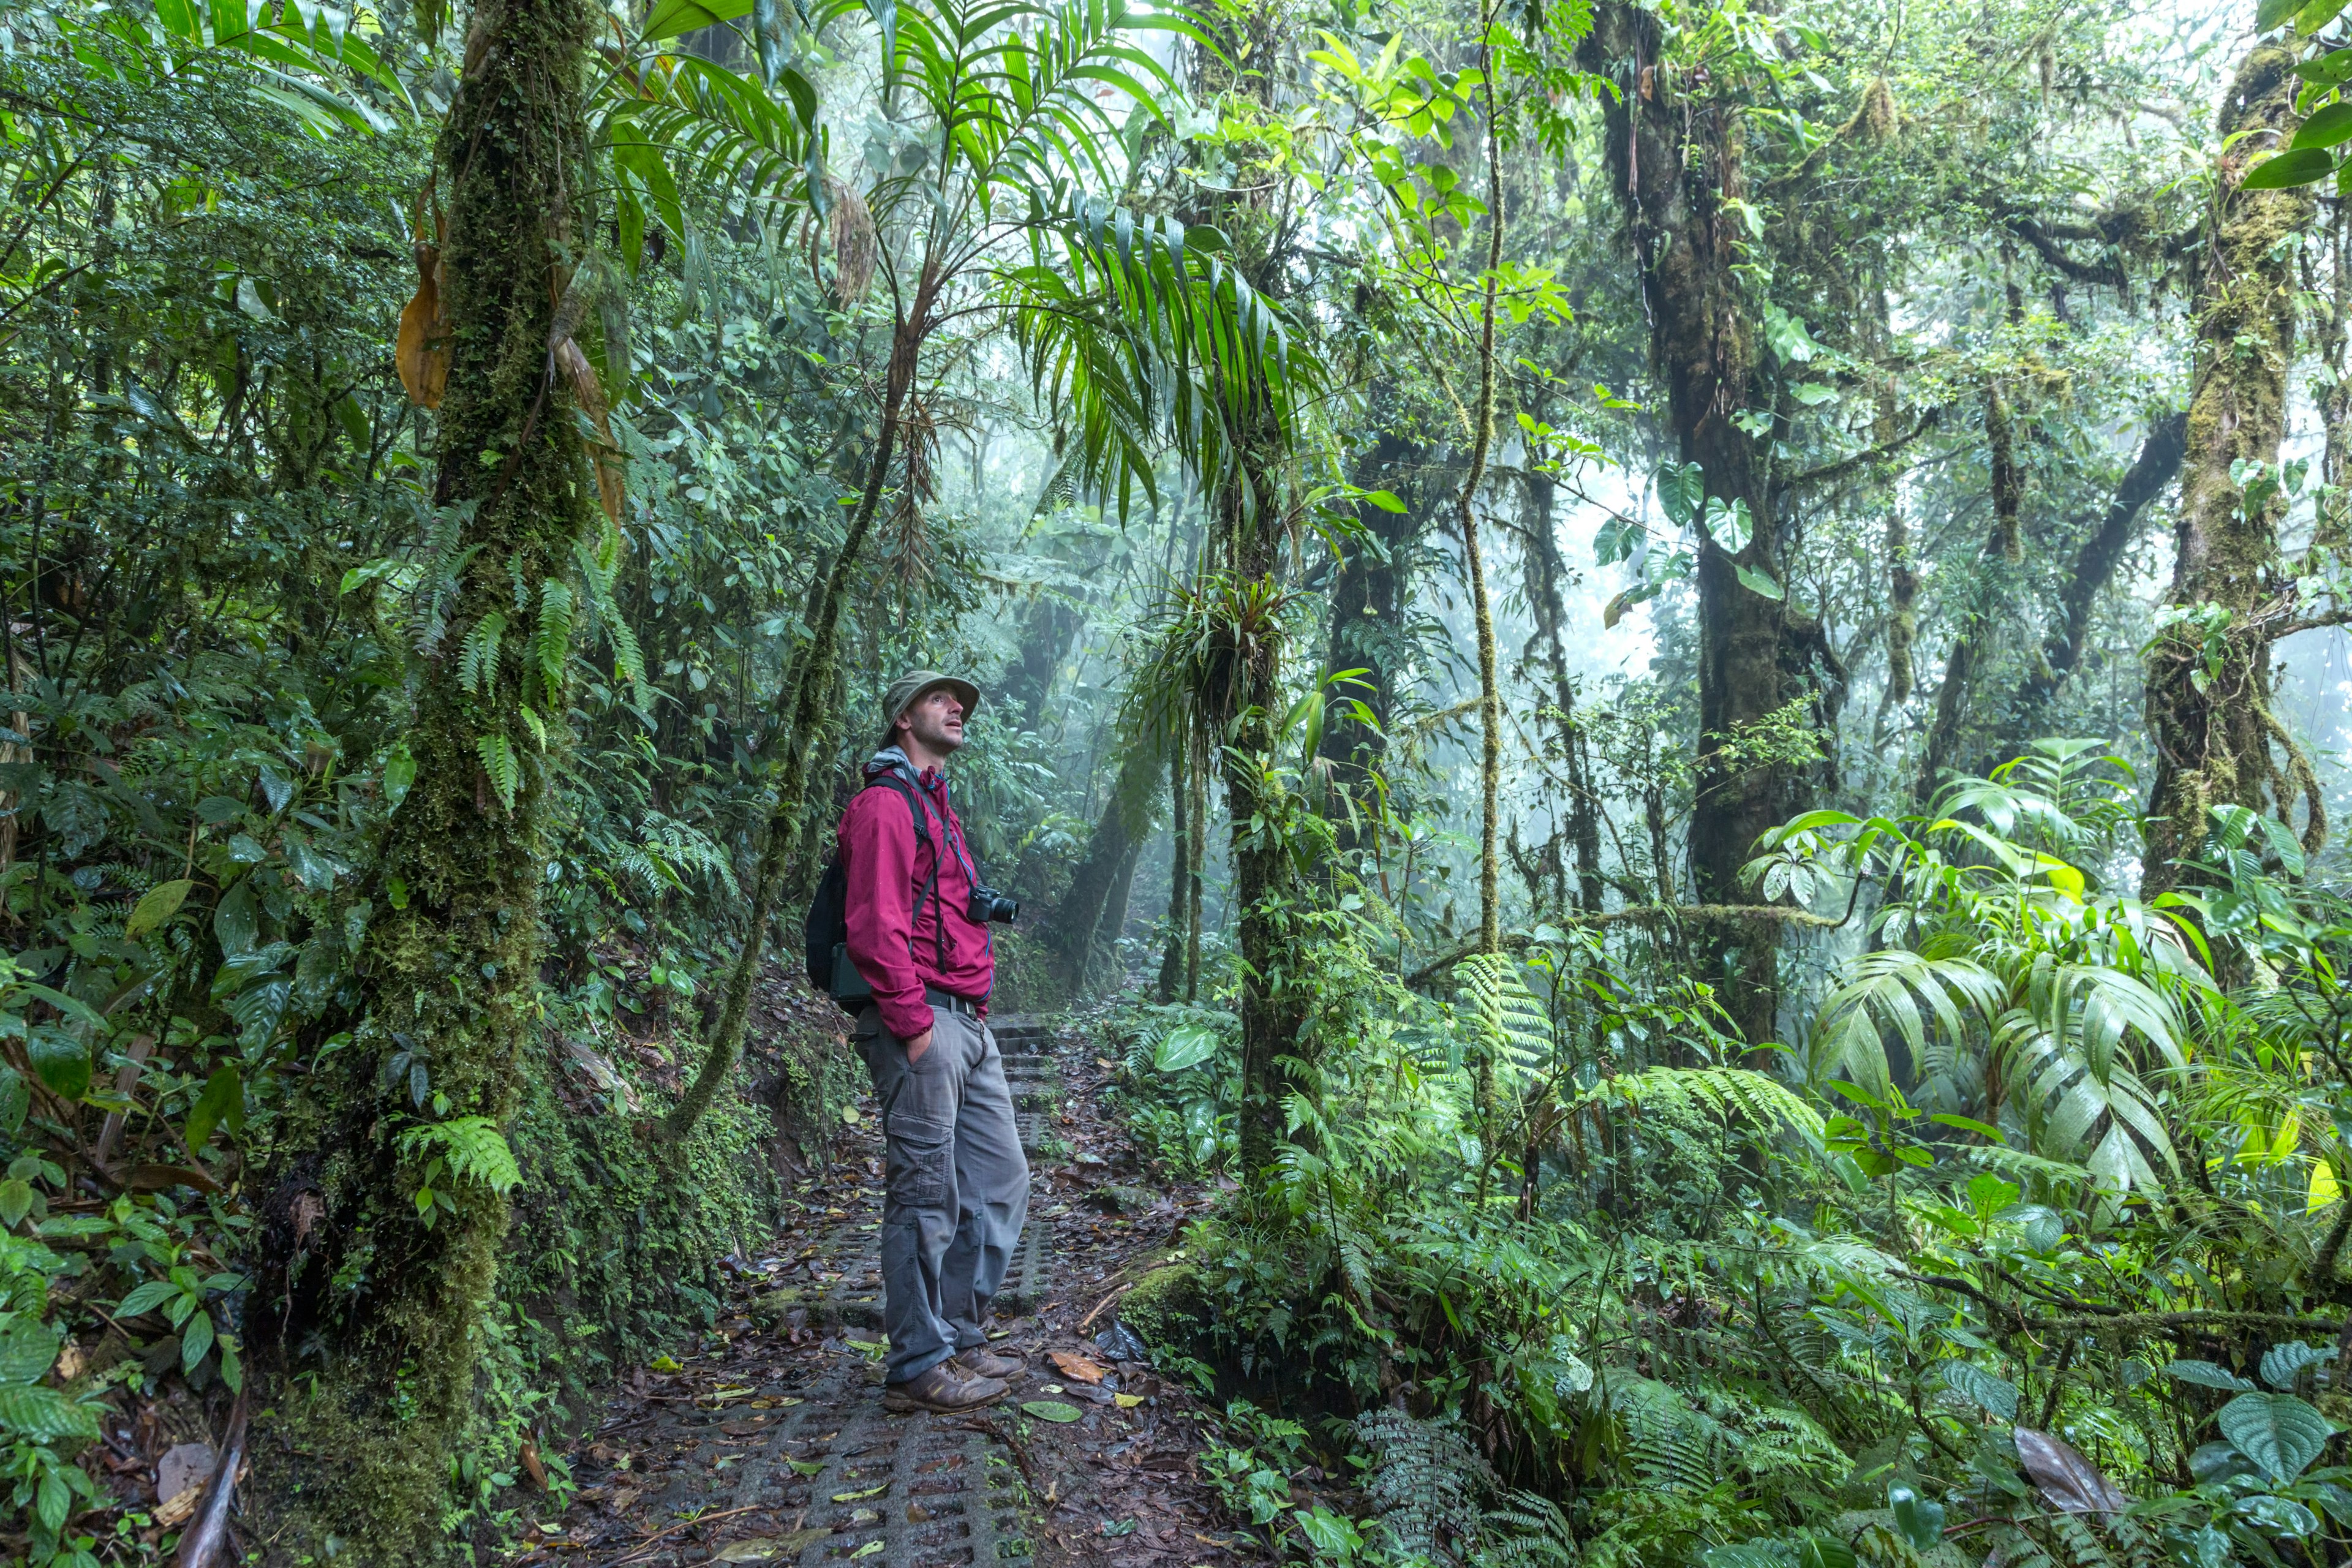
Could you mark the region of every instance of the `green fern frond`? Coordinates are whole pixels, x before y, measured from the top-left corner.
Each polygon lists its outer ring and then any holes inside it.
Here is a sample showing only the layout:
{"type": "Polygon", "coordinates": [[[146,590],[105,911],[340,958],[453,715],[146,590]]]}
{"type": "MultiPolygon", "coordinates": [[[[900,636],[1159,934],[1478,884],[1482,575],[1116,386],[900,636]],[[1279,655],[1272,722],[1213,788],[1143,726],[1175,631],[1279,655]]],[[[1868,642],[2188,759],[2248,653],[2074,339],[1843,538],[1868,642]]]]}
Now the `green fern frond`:
{"type": "Polygon", "coordinates": [[[1634,1110],[1650,1110],[1670,1115],[1702,1115],[1718,1121],[1742,1121],[1763,1130],[1784,1124],[1817,1138],[1824,1126],[1820,1113],[1782,1083],[1753,1069],[1731,1068],[1680,1068],[1657,1067],[1605,1079],[1579,1097],[1578,1108],[1619,1106],[1634,1110]]]}
{"type": "Polygon", "coordinates": [[[1461,1009],[1472,1023],[1483,1049],[1492,1054],[1495,1062],[1522,1076],[1541,1071],[1554,1055],[1550,1021],[1542,1005],[1526,985],[1524,967],[1512,956],[1482,953],[1470,956],[1458,965],[1461,1009]]]}
{"type": "Polygon", "coordinates": [[[1477,1499],[1496,1484],[1493,1472],[1470,1442],[1457,1417],[1420,1420],[1397,1410],[1381,1407],[1357,1417],[1355,1431],[1373,1458],[1364,1488],[1399,1552],[1445,1563],[1461,1563],[1460,1548],[1476,1542],[1483,1518],[1477,1499]]]}
{"type": "Polygon", "coordinates": [[[1480,1547],[1470,1559],[1475,1568],[1580,1568],[1582,1559],[1569,1520],[1556,1502],[1530,1491],[1506,1491],[1501,1501],[1486,1512],[1480,1547]]]}
{"type": "Polygon", "coordinates": [[[460,685],[469,695],[486,691],[495,684],[499,654],[507,624],[505,616],[496,609],[485,612],[463,641],[459,668],[460,685]]]}
{"type": "Polygon", "coordinates": [[[564,678],[569,659],[575,605],[574,596],[568,585],[551,577],[541,584],[540,606],[533,638],[533,649],[548,705],[560,712],[562,707],[564,678]]]}
{"type": "Polygon", "coordinates": [[[520,763],[509,742],[502,734],[487,734],[478,738],[477,743],[478,757],[501,805],[510,811],[514,806],[520,784],[520,763]]]}
{"type": "Polygon", "coordinates": [[[400,1146],[403,1156],[414,1161],[438,1154],[457,1179],[477,1183],[501,1197],[520,1184],[523,1177],[513,1152],[496,1124],[488,1117],[466,1116],[441,1122],[418,1124],[401,1134],[400,1146]]]}

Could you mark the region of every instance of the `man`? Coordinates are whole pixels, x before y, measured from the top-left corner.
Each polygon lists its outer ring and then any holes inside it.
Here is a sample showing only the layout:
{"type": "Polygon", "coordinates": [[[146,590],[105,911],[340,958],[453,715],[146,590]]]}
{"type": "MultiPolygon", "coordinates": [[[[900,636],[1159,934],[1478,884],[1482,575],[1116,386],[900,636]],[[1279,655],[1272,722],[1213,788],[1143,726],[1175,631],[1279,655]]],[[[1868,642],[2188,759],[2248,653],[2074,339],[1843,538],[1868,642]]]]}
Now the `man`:
{"type": "Polygon", "coordinates": [[[958,1412],[993,1403],[1025,1369],[1023,1362],[988,1350],[987,1314],[1027,1216],[1028,1174],[997,1043],[983,1021],[992,982],[992,948],[987,925],[971,917],[977,870],[949,795],[943,765],[964,742],[964,722],[980,696],[971,683],[924,669],[899,678],[887,693],[884,742],[865,769],[868,781],[841,818],[837,840],[845,883],[846,952],[874,994],[855,1028],[883,1111],[887,1186],[880,1241],[888,1349],[885,1408],[958,1412]]]}

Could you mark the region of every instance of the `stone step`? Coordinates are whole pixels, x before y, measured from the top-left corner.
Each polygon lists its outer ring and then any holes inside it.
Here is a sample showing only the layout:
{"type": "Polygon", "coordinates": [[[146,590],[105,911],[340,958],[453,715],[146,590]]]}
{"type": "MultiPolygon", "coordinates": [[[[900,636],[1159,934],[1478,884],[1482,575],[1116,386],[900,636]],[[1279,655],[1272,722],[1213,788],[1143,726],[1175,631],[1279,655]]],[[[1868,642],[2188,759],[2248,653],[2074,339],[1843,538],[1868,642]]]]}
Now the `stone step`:
{"type": "Polygon", "coordinates": [[[996,1037],[1001,1048],[1016,1042],[1026,1044],[1045,1041],[1050,1038],[1053,1030],[1049,1022],[1034,1015],[1012,1014],[988,1019],[990,1030],[996,1037]]]}
{"type": "MultiPolygon", "coordinates": [[[[829,1375],[766,1430],[734,1468],[731,1509],[792,1516],[800,1527],[781,1540],[793,1549],[772,1561],[815,1568],[856,1557],[864,1568],[919,1568],[950,1563],[983,1565],[1032,1557],[1034,1550],[1024,1537],[1015,1472],[992,1438],[949,1416],[887,1415],[882,1409],[877,1370],[844,1357],[829,1375]],[[795,1467],[824,1467],[812,1477],[795,1467]]],[[[692,1506],[713,1507],[719,1499],[697,1499],[692,1506]]],[[[748,1533],[740,1526],[721,1531],[722,1537],[748,1533]]]]}

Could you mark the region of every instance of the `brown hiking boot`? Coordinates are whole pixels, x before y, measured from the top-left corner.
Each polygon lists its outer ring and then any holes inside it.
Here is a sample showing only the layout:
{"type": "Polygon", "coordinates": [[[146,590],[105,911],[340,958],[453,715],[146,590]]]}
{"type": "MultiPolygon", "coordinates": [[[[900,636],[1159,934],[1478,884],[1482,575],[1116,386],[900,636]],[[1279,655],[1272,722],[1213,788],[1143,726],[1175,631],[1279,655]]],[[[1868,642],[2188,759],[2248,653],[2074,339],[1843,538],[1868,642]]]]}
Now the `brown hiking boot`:
{"type": "Polygon", "coordinates": [[[950,1360],[935,1365],[906,1382],[887,1385],[883,1400],[885,1411],[901,1413],[923,1410],[945,1414],[961,1413],[992,1404],[1007,1392],[1006,1383],[995,1378],[969,1376],[950,1360]]]}
{"type": "Polygon", "coordinates": [[[1000,1380],[1009,1384],[1027,1372],[1026,1362],[1017,1356],[999,1354],[985,1347],[961,1350],[952,1359],[952,1363],[968,1377],[1000,1380]]]}

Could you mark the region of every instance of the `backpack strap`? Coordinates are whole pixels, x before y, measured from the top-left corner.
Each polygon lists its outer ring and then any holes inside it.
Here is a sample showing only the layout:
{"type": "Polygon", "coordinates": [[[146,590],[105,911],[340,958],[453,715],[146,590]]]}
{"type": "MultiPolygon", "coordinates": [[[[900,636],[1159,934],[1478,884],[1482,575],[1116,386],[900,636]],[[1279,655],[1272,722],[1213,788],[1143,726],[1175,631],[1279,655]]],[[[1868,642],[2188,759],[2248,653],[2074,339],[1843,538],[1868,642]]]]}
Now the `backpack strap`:
{"type": "MultiPolygon", "coordinates": [[[[865,787],[887,786],[900,794],[909,808],[913,827],[919,844],[931,848],[933,864],[917,898],[910,916],[909,955],[912,959],[913,925],[919,918],[925,900],[936,901],[941,856],[929,831],[928,815],[913,785],[894,771],[870,776],[865,787]]],[[[935,965],[941,970],[945,968],[944,912],[934,907],[935,946],[935,965]]]]}

